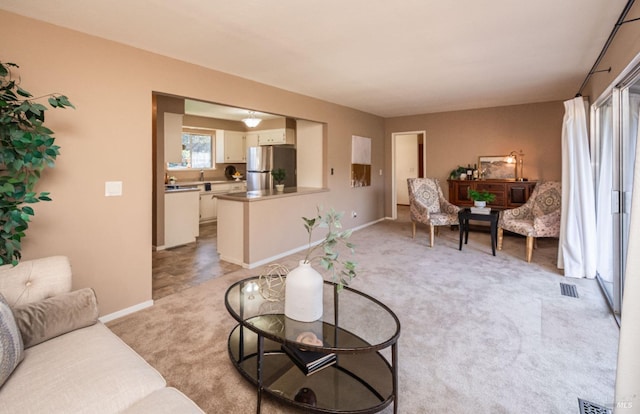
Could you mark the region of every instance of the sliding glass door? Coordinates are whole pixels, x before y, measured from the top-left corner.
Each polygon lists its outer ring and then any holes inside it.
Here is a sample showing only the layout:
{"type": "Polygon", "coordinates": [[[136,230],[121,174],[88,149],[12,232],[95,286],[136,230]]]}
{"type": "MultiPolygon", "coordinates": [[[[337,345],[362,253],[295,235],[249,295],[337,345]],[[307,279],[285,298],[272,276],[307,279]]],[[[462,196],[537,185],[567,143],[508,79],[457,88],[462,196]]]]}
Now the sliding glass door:
{"type": "Polygon", "coordinates": [[[633,189],[633,174],[636,157],[636,146],[638,135],[638,124],[640,109],[640,81],[637,77],[612,89],[611,94],[594,105],[592,129],[593,134],[592,147],[596,201],[597,236],[598,240],[597,277],[616,316],[620,317],[623,292],[627,250],[630,228],[631,197],[633,189]]]}
{"type": "Polygon", "coordinates": [[[598,252],[597,263],[597,277],[615,313],[619,314],[620,304],[619,297],[613,293],[618,287],[614,285],[614,280],[619,278],[618,260],[614,260],[615,252],[621,248],[615,245],[615,241],[619,239],[618,228],[616,224],[619,219],[619,210],[617,206],[618,197],[618,183],[614,183],[614,175],[617,182],[618,174],[613,174],[614,166],[619,163],[618,152],[614,148],[614,130],[612,97],[610,97],[595,110],[595,139],[592,143],[592,149],[594,165],[597,235],[598,252]]]}

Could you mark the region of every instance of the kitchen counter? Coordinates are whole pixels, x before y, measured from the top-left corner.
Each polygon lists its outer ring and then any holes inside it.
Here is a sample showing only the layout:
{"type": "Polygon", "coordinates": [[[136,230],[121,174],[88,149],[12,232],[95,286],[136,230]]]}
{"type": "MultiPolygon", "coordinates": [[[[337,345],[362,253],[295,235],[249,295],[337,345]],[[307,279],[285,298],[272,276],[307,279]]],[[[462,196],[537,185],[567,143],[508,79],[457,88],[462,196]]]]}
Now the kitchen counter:
{"type": "Polygon", "coordinates": [[[165,193],[169,192],[190,191],[199,191],[204,194],[213,193],[228,193],[241,191],[242,189],[246,189],[246,180],[211,180],[209,181],[180,181],[173,184],[165,184],[165,193]],[[208,183],[210,187],[209,191],[205,189],[208,183]]]}
{"type": "Polygon", "coordinates": [[[184,192],[197,191],[199,192],[201,190],[197,187],[189,187],[171,188],[170,189],[171,185],[168,185],[165,189],[165,194],[168,193],[180,193],[184,192]]]}
{"type": "Polygon", "coordinates": [[[330,190],[324,188],[302,187],[285,187],[283,192],[279,192],[273,189],[267,190],[229,193],[224,195],[220,195],[218,199],[225,200],[234,201],[249,202],[269,200],[277,198],[287,197],[326,192],[330,190]]]}
{"type": "MultiPolygon", "coordinates": [[[[204,185],[205,183],[218,184],[227,184],[244,182],[247,180],[205,180],[203,181],[176,181],[176,185],[204,185]]],[[[172,185],[170,184],[165,184],[168,185],[172,185]]]]}

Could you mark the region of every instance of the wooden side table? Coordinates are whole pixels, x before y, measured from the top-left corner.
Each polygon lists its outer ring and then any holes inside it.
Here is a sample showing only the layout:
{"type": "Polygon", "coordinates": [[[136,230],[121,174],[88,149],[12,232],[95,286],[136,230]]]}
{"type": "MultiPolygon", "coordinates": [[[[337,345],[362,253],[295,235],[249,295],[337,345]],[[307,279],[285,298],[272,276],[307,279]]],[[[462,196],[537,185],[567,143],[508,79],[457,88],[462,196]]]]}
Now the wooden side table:
{"type": "Polygon", "coordinates": [[[470,208],[461,208],[458,214],[459,218],[459,227],[460,231],[459,246],[459,250],[462,250],[463,236],[464,234],[464,243],[468,244],[469,220],[485,221],[490,223],[491,241],[492,253],[494,257],[497,241],[497,227],[499,215],[499,210],[492,209],[489,214],[473,213],[470,208]]]}

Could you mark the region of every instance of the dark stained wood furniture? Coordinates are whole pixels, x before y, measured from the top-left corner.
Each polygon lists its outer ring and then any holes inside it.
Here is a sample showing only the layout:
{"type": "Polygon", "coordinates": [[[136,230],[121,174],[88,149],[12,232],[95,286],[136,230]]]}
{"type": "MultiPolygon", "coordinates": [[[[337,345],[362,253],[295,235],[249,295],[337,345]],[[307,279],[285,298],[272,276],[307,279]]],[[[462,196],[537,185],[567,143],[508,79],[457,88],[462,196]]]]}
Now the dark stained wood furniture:
{"type": "Polygon", "coordinates": [[[459,220],[459,250],[462,250],[463,238],[464,235],[464,244],[468,244],[469,220],[485,221],[490,223],[491,243],[492,253],[494,257],[496,255],[495,251],[497,242],[497,227],[499,215],[499,210],[492,209],[489,214],[485,214],[473,213],[469,207],[460,209],[458,214],[459,220]]]}
{"type": "Polygon", "coordinates": [[[449,202],[460,207],[472,206],[473,202],[468,196],[468,191],[470,188],[478,191],[486,190],[488,192],[496,195],[495,201],[486,205],[492,208],[501,210],[518,207],[524,204],[530,196],[537,182],[533,181],[497,180],[452,180],[448,180],[449,186],[449,202]]]}

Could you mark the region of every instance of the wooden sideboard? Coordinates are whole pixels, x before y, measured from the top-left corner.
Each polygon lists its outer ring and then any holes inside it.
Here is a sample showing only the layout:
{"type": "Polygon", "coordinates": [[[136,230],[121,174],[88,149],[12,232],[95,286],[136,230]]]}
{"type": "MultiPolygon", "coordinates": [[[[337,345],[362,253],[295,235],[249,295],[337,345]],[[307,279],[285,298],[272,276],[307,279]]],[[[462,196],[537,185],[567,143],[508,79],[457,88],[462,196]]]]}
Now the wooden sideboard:
{"type": "Polygon", "coordinates": [[[470,188],[478,191],[486,190],[488,192],[496,195],[495,200],[487,205],[493,208],[500,209],[505,209],[518,207],[526,202],[530,196],[537,182],[533,181],[497,180],[452,180],[448,180],[449,186],[449,202],[458,206],[472,206],[473,202],[468,196],[468,191],[470,188]]]}

